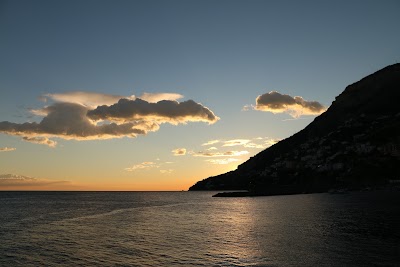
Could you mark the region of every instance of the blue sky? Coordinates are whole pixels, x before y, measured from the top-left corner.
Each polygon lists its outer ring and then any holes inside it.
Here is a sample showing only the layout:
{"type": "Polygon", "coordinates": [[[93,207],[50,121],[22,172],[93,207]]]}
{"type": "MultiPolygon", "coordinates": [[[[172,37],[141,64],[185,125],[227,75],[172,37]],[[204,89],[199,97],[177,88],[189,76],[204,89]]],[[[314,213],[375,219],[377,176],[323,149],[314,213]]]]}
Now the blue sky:
{"type": "MultiPolygon", "coordinates": [[[[189,121],[185,124],[161,123],[159,129],[134,138],[128,137],[104,140],[78,141],[52,136],[57,143],[56,147],[24,141],[18,136],[8,133],[0,133],[0,148],[16,148],[12,150],[0,152],[0,174],[10,173],[52,181],[65,181],[67,185],[80,189],[113,188],[132,190],[180,190],[205,177],[233,169],[239,164],[263,149],[235,146],[233,150],[249,152],[226,164],[213,164],[201,157],[193,156],[205,149],[204,142],[218,139],[222,142],[237,139],[254,140],[258,137],[274,140],[286,138],[304,127],[314,119],[315,115],[292,116],[286,112],[275,113],[253,109],[242,111],[245,105],[256,105],[256,97],[274,91],[292,96],[299,96],[308,101],[317,101],[327,107],[346,86],[381,68],[400,61],[399,15],[400,3],[396,1],[0,1],[0,95],[0,120],[14,123],[39,122],[44,118],[31,113],[30,109],[39,109],[54,103],[54,99],[44,103],[39,97],[48,94],[66,94],[79,91],[128,97],[132,95],[139,97],[144,93],[173,93],[183,95],[179,102],[191,99],[212,111],[220,120],[212,124],[189,121]],[[126,171],[131,166],[138,166],[144,162],[153,162],[152,167],[126,171]],[[188,153],[183,156],[174,156],[171,150],[184,147],[188,153]]],[[[218,146],[217,152],[227,152],[229,147],[218,146]]]]}

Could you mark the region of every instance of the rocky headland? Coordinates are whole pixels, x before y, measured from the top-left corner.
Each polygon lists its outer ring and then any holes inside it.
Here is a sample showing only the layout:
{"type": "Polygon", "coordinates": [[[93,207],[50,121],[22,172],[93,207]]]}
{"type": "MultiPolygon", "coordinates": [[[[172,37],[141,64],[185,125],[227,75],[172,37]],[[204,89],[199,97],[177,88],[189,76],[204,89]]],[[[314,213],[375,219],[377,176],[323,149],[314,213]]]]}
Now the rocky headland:
{"type": "Polygon", "coordinates": [[[242,164],[234,171],[205,179],[190,187],[189,191],[202,190],[248,190],[244,192],[235,192],[220,194],[218,196],[247,196],[307,193],[365,189],[382,187],[392,184],[398,184],[400,177],[400,103],[400,64],[394,64],[376,72],[347,87],[335,100],[326,112],[317,117],[307,127],[290,137],[266,149],[242,164]]]}

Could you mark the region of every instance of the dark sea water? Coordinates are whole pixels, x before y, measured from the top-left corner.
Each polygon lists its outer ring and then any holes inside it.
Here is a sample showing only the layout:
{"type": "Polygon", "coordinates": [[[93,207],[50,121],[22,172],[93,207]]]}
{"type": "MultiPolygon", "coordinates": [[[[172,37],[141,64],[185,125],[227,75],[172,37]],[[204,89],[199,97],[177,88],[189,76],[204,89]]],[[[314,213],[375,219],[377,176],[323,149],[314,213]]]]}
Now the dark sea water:
{"type": "Polygon", "coordinates": [[[400,192],[385,191],[339,194],[319,194],[241,198],[212,198],[210,192],[0,192],[0,266],[400,266],[400,192]]]}

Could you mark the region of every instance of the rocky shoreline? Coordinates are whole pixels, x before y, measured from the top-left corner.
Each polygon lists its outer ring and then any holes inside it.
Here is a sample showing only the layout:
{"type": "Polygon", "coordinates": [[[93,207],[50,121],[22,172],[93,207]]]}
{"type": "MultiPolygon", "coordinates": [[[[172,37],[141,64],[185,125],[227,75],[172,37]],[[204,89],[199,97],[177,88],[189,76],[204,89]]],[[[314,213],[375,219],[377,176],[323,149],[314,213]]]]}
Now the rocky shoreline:
{"type": "Polygon", "coordinates": [[[392,181],[400,179],[400,109],[398,103],[400,96],[400,64],[394,64],[376,72],[347,87],[335,100],[326,112],[317,117],[306,128],[268,148],[240,165],[236,170],[199,181],[191,187],[189,191],[206,190],[230,191],[237,190],[242,192],[228,193],[221,196],[243,196],[278,195],[326,192],[340,189],[359,190],[363,188],[377,188],[387,186],[392,181]]]}
{"type": "Polygon", "coordinates": [[[271,196],[284,195],[307,194],[320,193],[339,194],[343,194],[355,192],[379,191],[398,191],[400,194],[400,182],[395,184],[390,184],[383,187],[379,187],[375,188],[367,187],[359,189],[344,188],[336,189],[332,189],[327,191],[321,192],[265,192],[261,192],[241,191],[219,192],[211,197],[225,197],[229,198],[246,197],[252,197],[271,196]]]}

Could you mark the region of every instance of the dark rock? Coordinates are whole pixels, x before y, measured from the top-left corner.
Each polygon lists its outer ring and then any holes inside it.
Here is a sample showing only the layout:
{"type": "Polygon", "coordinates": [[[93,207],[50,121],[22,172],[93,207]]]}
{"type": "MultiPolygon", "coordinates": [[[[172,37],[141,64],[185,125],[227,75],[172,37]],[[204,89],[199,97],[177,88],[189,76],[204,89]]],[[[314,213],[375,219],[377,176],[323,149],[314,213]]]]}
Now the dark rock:
{"type": "Polygon", "coordinates": [[[313,122],[301,131],[261,152],[241,165],[234,171],[205,179],[196,183],[188,190],[248,190],[250,195],[267,195],[324,192],[331,190],[374,188],[383,186],[391,181],[400,179],[400,103],[400,64],[395,64],[378,71],[347,87],[335,100],[326,112],[315,118],[313,122]]]}

